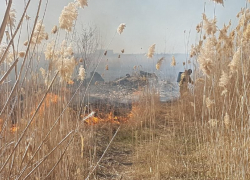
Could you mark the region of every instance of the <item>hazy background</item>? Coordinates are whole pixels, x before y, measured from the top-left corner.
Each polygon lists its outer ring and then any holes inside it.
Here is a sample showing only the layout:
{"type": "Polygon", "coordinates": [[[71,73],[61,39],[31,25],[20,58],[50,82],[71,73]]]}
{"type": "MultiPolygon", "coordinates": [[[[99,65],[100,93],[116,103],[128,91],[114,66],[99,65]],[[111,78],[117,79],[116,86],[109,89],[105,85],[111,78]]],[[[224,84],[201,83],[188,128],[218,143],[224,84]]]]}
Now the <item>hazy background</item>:
{"type": "MultiPolygon", "coordinates": [[[[106,47],[112,38],[116,30],[120,23],[126,23],[127,27],[122,35],[115,38],[109,48],[117,52],[124,48],[127,53],[145,53],[150,45],[156,43],[156,53],[187,53],[186,43],[189,41],[189,46],[197,40],[195,28],[198,23],[202,20],[202,14],[204,10],[204,4],[206,1],[206,13],[209,18],[213,18],[214,14],[214,6],[215,8],[215,14],[218,19],[218,24],[220,27],[231,19],[233,26],[237,24],[237,19],[235,16],[245,4],[246,0],[226,0],[224,4],[225,8],[219,4],[215,4],[209,0],[104,0],[88,0],[88,6],[80,10],[77,22],[77,31],[83,26],[96,26],[99,30],[103,47],[106,47]]],[[[44,21],[46,26],[46,30],[50,32],[53,26],[58,24],[59,16],[64,6],[73,0],[48,0],[48,5],[44,21]]],[[[24,2],[28,0],[13,0],[13,6],[17,12],[17,23],[24,8],[24,2]]],[[[32,0],[27,14],[32,17],[30,22],[33,22],[39,0],[32,0]]],[[[0,20],[2,20],[6,6],[5,0],[0,0],[0,20]]],[[[45,6],[47,1],[43,0],[43,4],[40,15],[41,19],[44,12],[45,6]]],[[[26,37],[21,37],[22,42],[26,40],[26,37]]]]}
{"type": "MultiPolygon", "coordinates": [[[[196,25],[201,22],[204,8],[208,18],[214,18],[214,12],[218,20],[218,28],[222,27],[224,23],[228,24],[229,20],[232,19],[232,28],[236,25],[238,20],[236,15],[245,4],[245,0],[226,0],[224,6],[215,3],[209,0],[114,0],[88,0],[88,7],[79,10],[79,15],[76,24],[76,31],[81,32],[81,28],[96,27],[99,39],[99,49],[108,49],[114,52],[103,58],[98,70],[99,74],[104,74],[104,79],[108,81],[118,77],[123,76],[127,73],[133,73],[133,66],[140,66],[143,71],[156,72],[158,76],[175,79],[179,71],[185,70],[182,62],[187,60],[191,44],[199,42],[199,37],[196,33],[196,25]],[[145,56],[149,47],[155,43],[156,45],[156,54],[153,59],[147,59],[145,56]],[[156,71],[155,64],[162,57],[166,58],[160,71],[156,71]],[[123,33],[119,35],[115,32],[120,23],[126,23],[126,27],[123,33]],[[177,62],[177,67],[170,69],[171,55],[175,55],[177,62]],[[104,70],[107,63],[109,66],[109,71],[104,70]],[[121,54],[121,49],[125,49],[125,53],[121,54]],[[122,58],[117,58],[119,53],[122,58]]],[[[67,5],[72,0],[43,0],[39,18],[40,20],[45,13],[44,23],[46,27],[46,31],[50,34],[51,30],[54,25],[58,25],[58,20],[63,7],[67,5]]],[[[29,22],[25,20],[22,27],[22,31],[26,31],[27,27],[32,27],[39,0],[32,0],[27,13],[31,18],[29,22]]],[[[20,16],[23,11],[26,0],[13,0],[13,7],[17,12],[16,24],[19,22],[20,16]]],[[[0,20],[2,21],[6,7],[6,0],[0,0],[0,20]]],[[[26,50],[22,43],[27,39],[27,35],[21,33],[19,50],[26,50]]],[[[65,37],[62,30],[60,34],[60,41],[65,37]]],[[[98,56],[94,56],[93,62],[98,60],[98,56]]],[[[192,68],[191,64],[185,68],[192,68]]],[[[42,63],[39,65],[43,66],[46,64],[42,63]]]]}

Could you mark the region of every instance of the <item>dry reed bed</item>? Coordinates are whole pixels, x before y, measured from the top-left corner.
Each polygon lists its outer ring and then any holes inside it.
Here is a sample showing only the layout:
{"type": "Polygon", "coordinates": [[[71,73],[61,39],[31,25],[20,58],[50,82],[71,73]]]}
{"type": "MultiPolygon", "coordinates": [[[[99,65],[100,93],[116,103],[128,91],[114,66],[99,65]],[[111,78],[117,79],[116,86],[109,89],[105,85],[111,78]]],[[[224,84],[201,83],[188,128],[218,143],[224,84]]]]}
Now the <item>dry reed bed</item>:
{"type": "MultiPolygon", "coordinates": [[[[77,65],[81,64],[85,65],[81,59],[79,60],[74,57],[74,46],[72,37],[74,36],[73,30],[77,21],[78,11],[87,6],[88,4],[86,0],[79,0],[75,2],[71,2],[63,9],[59,19],[59,24],[54,26],[50,34],[45,31],[45,26],[42,22],[47,11],[41,12],[41,6],[43,2],[47,8],[47,3],[40,0],[37,6],[37,13],[32,22],[26,13],[31,1],[29,0],[25,5],[25,9],[20,19],[16,20],[15,10],[11,8],[13,0],[9,0],[7,6],[5,16],[0,30],[1,56],[0,54],[1,76],[1,94],[5,94],[0,98],[1,138],[0,142],[1,154],[0,160],[1,162],[0,172],[3,179],[25,179],[29,178],[36,179],[73,179],[79,176],[80,178],[88,176],[97,161],[94,150],[95,146],[93,137],[94,129],[90,129],[83,123],[88,112],[82,113],[82,107],[76,112],[69,108],[69,104],[82,85],[85,77],[85,67],[82,65],[76,71],[77,65]],[[69,94],[68,86],[72,83],[72,78],[78,78],[81,83],[73,95],[69,94]],[[41,56],[44,52],[48,64],[48,69],[38,69],[41,56]],[[11,71],[15,73],[15,77],[14,84],[9,83],[11,71]],[[20,43],[18,35],[27,36],[27,41],[20,43]],[[60,42],[59,35],[64,33],[66,29],[66,35],[64,40],[60,42]],[[22,24],[27,24],[27,33],[23,28],[22,24]],[[6,38],[6,46],[3,42],[3,38],[6,38]],[[26,51],[20,51],[17,47],[20,47],[26,51]],[[21,62],[20,68],[17,64],[18,61],[21,62]],[[89,148],[83,148],[89,144],[89,148]],[[84,150],[89,152],[84,154],[84,150]],[[73,73],[75,70],[78,74],[73,73]]],[[[121,24],[116,31],[121,34],[125,28],[125,24],[121,24]]]]}
{"type": "MultiPolygon", "coordinates": [[[[139,106],[135,106],[133,113],[131,139],[134,150],[133,164],[130,178],[162,179],[166,178],[185,179],[249,179],[249,135],[250,131],[249,116],[249,68],[250,10],[244,7],[238,15],[239,21],[237,27],[231,27],[231,22],[220,30],[216,25],[216,17],[209,19],[204,13],[202,22],[196,28],[201,38],[199,43],[193,47],[190,53],[191,59],[196,68],[194,74],[195,85],[192,93],[188,92],[177,102],[164,105],[160,104],[152,94],[145,95],[139,106]]],[[[83,82],[85,75],[85,67],[81,64],[82,60],[76,60],[74,56],[74,49],[70,36],[77,20],[78,11],[82,8],[87,6],[87,0],[80,0],[70,3],[63,9],[59,19],[59,25],[54,27],[49,35],[44,29],[43,18],[39,20],[46,12],[40,12],[42,0],[40,0],[37,9],[37,14],[32,23],[26,13],[30,2],[29,0],[19,22],[15,20],[15,12],[11,7],[12,1],[8,0],[6,12],[0,31],[0,44],[6,36],[7,44],[1,48],[0,65],[1,70],[0,89],[2,95],[0,101],[1,134],[0,145],[0,174],[5,179],[23,179],[27,178],[40,179],[80,179],[87,178],[90,172],[94,172],[93,178],[98,174],[93,170],[101,155],[97,153],[98,145],[96,137],[98,126],[86,127],[80,117],[82,109],[76,112],[67,107],[73,97],[67,94],[67,84],[71,84],[73,76],[83,82]],[[30,23],[31,27],[28,40],[23,42],[25,51],[17,51],[17,47],[21,42],[17,41],[21,26],[24,21],[30,23]],[[45,54],[48,64],[48,69],[37,69],[41,50],[45,54]],[[8,83],[10,71],[15,72],[16,83],[12,86],[8,83]],[[64,30],[68,31],[64,41],[60,42],[57,37],[64,30]],[[17,61],[21,61],[21,67],[17,67],[17,61]],[[78,74],[73,73],[77,68],[78,74]],[[5,30],[9,31],[4,35],[5,30]],[[77,65],[81,65],[78,70],[77,65]]],[[[148,57],[152,59],[155,49],[155,44],[149,48],[148,57]]],[[[114,128],[109,126],[109,136],[107,144],[114,134],[114,128]]],[[[117,30],[120,35],[123,31],[126,24],[121,24],[117,30]]],[[[162,60],[159,60],[155,67],[159,70],[162,60]]],[[[176,65],[174,56],[171,65],[176,65]]],[[[223,5],[223,1],[214,1],[223,5]]]]}
{"type": "MultiPolygon", "coordinates": [[[[209,19],[204,13],[202,22],[197,25],[197,30],[201,38],[198,44],[192,47],[190,54],[191,59],[195,67],[194,76],[195,83],[191,92],[186,92],[182,98],[177,102],[164,108],[168,108],[164,114],[170,117],[172,124],[177,124],[169,127],[165,127],[169,132],[159,131],[159,128],[152,127],[151,124],[142,129],[148,136],[143,142],[142,146],[137,147],[135,162],[143,162],[136,167],[138,171],[136,173],[140,178],[163,179],[171,178],[178,179],[249,179],[249,112],[249,50],[250,10],[244,7],[238,15],[239,22],[236,27],[231,27],[231,21],[221,29],[218,30],[216,17],[209,19]],[[161,135],[153,140],[153,134],[161,133],[161,135]]],[[[152,117],[156,109],[163,109],[161,107],[151,104],[148,110],[149,114],[142,112],[143,117],[139,117],[143,123],[147,121],[159,123],[162,118],[156,119],[155,115],[152,121],[152,117]]]]}

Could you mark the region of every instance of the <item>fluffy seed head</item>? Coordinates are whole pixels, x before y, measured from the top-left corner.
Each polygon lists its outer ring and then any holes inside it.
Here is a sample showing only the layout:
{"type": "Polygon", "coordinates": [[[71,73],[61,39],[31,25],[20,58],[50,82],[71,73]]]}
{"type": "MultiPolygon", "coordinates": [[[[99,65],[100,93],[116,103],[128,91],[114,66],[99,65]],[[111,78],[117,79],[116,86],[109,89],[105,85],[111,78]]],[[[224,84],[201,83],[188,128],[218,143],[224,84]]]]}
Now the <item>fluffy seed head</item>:
{"type": "Polygon", "coordinates": [[[221,94],[221,96],[227,95],[228,91],[227,89],[224,89],[221,94]]]}
{"type": "Polygon", "coordinates": [[[52,42],[48,43],[46,49],[44,53],[45,55],[45,59],[48,60],[52,60],[53,59],[53,55],[54,51],[55,41],[50,41],[52,42]]]}
{"type": "Polygon", "coordinates": [[[218,119],[210,119],[208,122],[210,126],[214,127],[217,126],[218,121],[216,120],[218,119]]]}
{"type": "Polygon", "coordinates": [[[45,85],[48,86],[48,74],[45,69],[41,67],[40,70],[41,73],[44,80],[45,85]]]}
{"type": "Polygon", "coordinates": [[[199,64],[200,64],[200,68],[203,72],[203,73],[209,77],[211,74],[213,70],[214,66],[214,62],[216,58],[216,52],[213,39],[212,38],[208,38],[210,39],[207,39],[205,46],[201,48],[200,54],[197,60],[198,60],[199,64]]]}
{"type": "Polygon", "coordinates": [[[213,99],[212,101],[208,96],[206,99],[206,105],[209,110],[215,103],[213,99]]]}
{"type": "Polygon", "coordinates": [[[31,17],[26,14],[25,17],[26,20],[29,20],[30,18],[31,17]]]}
{"type": "Polygon", "coordinates": [[[18,54],[19,57],[22,58],[25,56],[26,52],[24,51],[20,51],[18,54]]]}
{"type": "Polygon", "coordinates": [[[61,81],[63,81],[63,80],[67,82],[70,82],[71,80],[71,76],[74,70],[76,63],[75,58],[73,56],[70,58],[68,57],[64,58],[62,57],[58,59],[55,65],[56,65],[57,69],[59,72],[60,78],[61,76],[61,81]]]}
{"type": "Polygon", "coordinates": [[[228,113],[226,113],[224,117],[224,123],[227,128],[229,127],[230,123],[230,119],[228,113]]]}
{"type": "Polygon", "coordinates": [[[68,46],[65,52],[65,56],[71,56],[75,53],[73,53],[73,49],[71,45],[69,46],[68,46]]]}
{"type": "Polygon", "coordinates": [[[32,39],[31,43],[34,44],[41,44],[42,40],[46,39],[46,35],[47,33],[45,31],[45,27],[42,23],[42,21],[38,21],[35,27],[34,33],[32,39]]]}
{"type": "Polygon", "coordinates": [[[84,8],[84,6],[88,6],[88,4],[87,0],[77,0],[78,4],[81,8],[84,8]]]}
{"type": "Polygon", "coordinates": [[[162,59],[159,59],[156,65],[156,69],[159,70],[161,66],[164,59],[164,57],[160,58],[162,59]]]}
{"type": "Polygon", "coordinates": [[[46,74],[47,74],[45,69],[41,67],[40,70],[41,73],[44,79],[46,78],[46,74]]]}
{"type": "Polygon", "coordinates": [[[150,47],[149,47],[147,55],[148,58],[152,58],[155,52],[155,48],[156,44],[154,44],[150,47]]]}
{"type": "Polygon", "coordinates": [[[60,17],[59,18],[59,24],[60,28],[64,29],[70,32],[72,29],[73,24],[77,17],[78,16],[77,5],[77,4],[72,2],[70,3],[66,6],[64,8],[61,13],[60,17]]]}
{"type": "Polygon", "coordinates": [[[24,46],[27,46],[28,45],[28,41],[27,39],[24,43],[24,46]]]}
{"type": "MultiPolygon", "coordinates": [[[[4,59],[7,64],[11,64],[12,63],[14,59],[14,55],[13,52],[7,51],[6,55],[5,55],[4,59]]],[[[7,45],[2,45],[4,44],[0,45],[0,59],[1,59],[5,52],[7,47],[7,45]]]]}
{"type": "Polygon", "coordinates": [[[45,54],[45,58],[46,60],[50,60],[49,70],[53,70],[51,69],[54,68],[59,71],[59,74],[61,78],[61,82],[63,80],[67,82],[68,83],[72,82],[71,77],[71,76],[74,71],[75,65],[76,65],[76,61],[73,55],[73,50],[71,46],[67,46],[67,44],[65,40],[61,43],[61,47],[57,49],[55,49],[55,42],[53,41],[47,44],[46,51],[44,52],[45,54]]]}
{"type": "Polygon", "coordinates": [[[118,34],[121,34],[125,28],[126,26],[126,24],[125,23],[121,23],[117,29],[118,34]]]}
{"type": "Polygon", "coordinates": [[[173,67],[176,66],[176,61],[174,56],[172,56],[171,66],[173,67]]]}
{"type": "Polygon", "coordinates": [[[58,31],[58,30],[57,26],[56,25],[52,28],[51,33],[54,34],[58,31]]]}
{"type": "Polygon", "coordinates": [[[223,87],[227,86],[228,82],[229,84],[230,79],[229,75],[223,71],[222,70],[222,74],[219,80],[219,86],[223,87]]]}
{"type": "Polygon", "coordinates": [[[11,9],[9,15],[9,19],[8,17],[7,23],[10,27],[11,25],[11,28],[14,28],[15,27],[16,17],[16,10],[15,9],[11,9]]]}
{"type": "Polygon", "coordinates": [[[49,38],[48,33],[45,33],[45,40],[48,40],[49,38]]]}
{"type": "Polygon", "coordinates": [[[83,81],[85,78],[85,70],[82,64],[79,69],[79,76],[78,74],[79,78],[80,79],[83,81]]]}
{"type": "Polygon", "coordinates": [[[10,35],[8,31],[5,31],[6,36],[8,41],[10,40],[10,35]]]}
{"type": "Polygon", "coordinates": [[[200,22],[196,27],[197,32],[198,34],[201,30],[202,24],[200,22]]]}
{"type": "Polygon", "coordinates": [[[232,60],[229,64],[228,66],[230,67],[230,72],[233,73],[237,71],[241,64],[241,48],[238,48],[238,49],[235,53],[232,60]]]}
{"type": "Polygon", "coordinates": [[[212,19],[213,20],[208,20],[205,14],[203,14],[203,19],[204,23],[203,27],[206,32],[207,35],[211,35],[215,34],[217,30],[216,25],[217,21],[216,18],[212,19]]]}
{"type": "Polygon", "coordinates": [[[250,38],[250,25],[249,23],[244,33],[244,38],[245,40],[249,40],[250,38]]]}
{"type": "Polygon", "coordinates": [[[225,5],[224,4],[223,0],[211,0],[213,1],[219,4],[225,5]]]}

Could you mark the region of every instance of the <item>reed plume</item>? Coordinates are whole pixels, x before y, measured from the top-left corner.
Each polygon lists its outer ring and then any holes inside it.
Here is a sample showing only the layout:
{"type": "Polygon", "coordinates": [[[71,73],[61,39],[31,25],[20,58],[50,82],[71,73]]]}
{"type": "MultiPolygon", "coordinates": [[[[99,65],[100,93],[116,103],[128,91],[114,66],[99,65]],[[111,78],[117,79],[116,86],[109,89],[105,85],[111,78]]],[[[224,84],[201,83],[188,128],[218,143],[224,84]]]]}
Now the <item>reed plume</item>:
{"type": "Polygon", "coordinates": [[[52,28],[51,33],[54,34],[58,31],[58,30],[57,26],[56,25],[52,28]]]}
{"type": "Polygon", "coordinates": [[[7,21],[7,26],[8,24],[11,28],[15,28],[16,16],[16,10],[12,8],[9,13],[9,17],[7,21]]]}
{"type": "Polygon", "coordinates": [[[147,55],[148,58],[152,58],[153,57],[155,52],[155,48],[156,44],[154,44],[150,47],[149,47],[147,55]]]}
{"type": "Polygon", "coordinates": [[[216,119],[210,119],[208,122],[211,127],[216,127],[217,126],[218,120],[216,119]]]}
{"type": "Polygon", "coordinates": [[[213,71],[214,66],[214,62],[216,58],[216,54],[215,45],[214,39],[210,38],[206,41],[204,48],[203,46],[201,49],[201,51],[199,56],[197,60],[198,61],[200,65],[200,69],[201,69],[203,73],[209,77],[213,71]]]}
{"type": "Polygon", "coordinates": [[[87,0],[77,0],[78,3],[81,8],[84,8],[84,6],[88,6],[88,4],[87,0]]]}
{"type": "Polygon", "coordinates": [[[86,73],[84,68],[82,64],[79,69],[79,75],[78,76],[80,80],[81,78],[82,82],[85,78],[85,73],[86,73]]]}
{"type": "Polygon", "coordinates": [[[230,124],[230,119],[228,113],[226,113],[224,117],[224,123],[226,127],[227,128],[228,128],[230,124]]]}
{"type": "Polygon", "coordinates": [[[173,67],[176,66],[176,61],[174,56],[172,56],[171,66],[173,67]]]}
{"type": "Polygon", "coordinates": [[[216,33],[217,29],[216,24],[217,23],[216,16],[214,19],[210,20],[208,20],[206,15],[204,13],[203,15],[203,19],[204,25],[203,23],[203,28],[206,32],[207,35],[214,35],[216,33]]]}
{"type": "Polygon", "coordinates": [[[77,7],[76,3],[70,2],[72,3],[70,3],[66,6],[64,8],[61,13],[60,17],[59,18],[59,25],[61,29],[64,29],[69,32],[72,31],[73,24],[74,22],[77,18],[78,14],[77,7]]]}
{"type": "Polygon", "coordinates": [[[230,69],[230,73],[235,73],[241,65],[241,48],[238,48],[236,52],[235,51],[232,61],[228,64],[230,65],[228,65],[230,69]]]}
{"type": "Polygon", "coordinates": [[[226,87],[230,80],[230,78],[228,74],[223,71],[222,70],[222,74],[219,80],[219,86],[224,87],[226,87]]]}
{"type": "Polygon", "coordinates": [[[122,33],[124,30],[126,26],[126,24],[125,23],[121,23],[117,29],[117,33],[119,34],[123,34],[122,33]]]}
{"type": "Polygon", "coordinates": [[[222,0],[212,0],[215,2],[219,4],[220,4],[224,5],[224,1],[222,0]]]}
{"type": "Polygon", "coordinates": [[[164,57],[163,57],[159,59],[156,65],[156,69],[159,70],[161,66],[164,59],[164,57]]]}
{"type": "Polygon", "coordinates": [[[46,39],[47,32],[46,34],[45,30],[45,26],[43,25],[41,20],[39,21],[38,21],[35,27],[34,33],[31,41],[32,44],[41,44],[42,40],[46,39]]]}
{"type": "Polygon", "coordinates": [[[18,54],[19,57],[22,58],[25,56],[26,52],[24,51],[20,51],[18,54]]]}

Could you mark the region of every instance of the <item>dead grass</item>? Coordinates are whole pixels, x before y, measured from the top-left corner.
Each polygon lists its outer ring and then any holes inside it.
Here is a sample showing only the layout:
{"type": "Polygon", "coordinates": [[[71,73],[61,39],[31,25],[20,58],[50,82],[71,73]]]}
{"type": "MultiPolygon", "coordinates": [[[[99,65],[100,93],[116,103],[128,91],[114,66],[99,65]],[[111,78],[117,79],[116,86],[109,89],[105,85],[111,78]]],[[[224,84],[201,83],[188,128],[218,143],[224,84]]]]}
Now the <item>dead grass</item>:
{"type": "MultiPolygon", "coordinates": [[[[84,92],[78,92],[80,85],[74,94],[70,94],[73,74],[75,66],[82,62],[77,61],[74,56],[69,37],[74,34],[68,34],[64,41],[58,43],[57,34],[64,29],[71,31],[77,18],[79,7],[73,2],[63,11],[60,19],[61,27],[52,37],[55,41],[55,45],[46,42],[48,35],[45,31],[43,21],[38,19],[42,1],[40,0],[38,6],[37,13],[29,29],[29,39],[25,43],[25,51],[15,52],[19,44],[15,44],[16,36],[24,20],[26,8],[15,30],[13,26],[16,19],[12,19],[12,23],[6,23],[12,0],[8,8],[7,13],[0,31],[0,42],[2,42],[3,34],[7,25],[12,37],[6,37],[8,45],[2,49],[0,58],[1,78],[0,120],[1,126],[0,149],[0,174],[3,179],[85,179],[89,174],[90,179],[230,179],[250,179],[249,159],[250,143],[249,103],[250,99],[249,93],[250,67],[249,58],[250,40],[250,9],[244,9],[237,15],[239,22],[236,27],[231,27],[231,22],[218,30],[216,17],[208,19],[204,13],[202,22],[196,27],[202,38],[192,49],[190,59],[195,67],[193,92],[189,91],[183,94],[182,98],[173,102],[161,103],[157,94],[150,88],[144,90],[139,102],[133,104],[132,117],[126,124],[122,124],[121,129],[100,163],[98,163],[113,136],[120,125],[108,122],[91,125],[84,123],[82,119],[88,115],[80,106],[73,110],[69,106],[71,97],[84,92]],[[46,52],[48,59],[48,69],[42,71],[43,75],[38,73],[38,67],[40,55],[44,50],[41,44],[48,45],[46,52]],[[21,52],[22,65],[20,69],[16,68],[16,55],[21,52]],[[15,85],[8,83],[10,71],[15,71],[15,85]],[[74,8],[74,12],[67,11],[70,6],[74,8]],[[64,21],[68,17],[70,21],[64,21]],[[94,172],[90,174],[95,166],[94,172]]],[[[148,57],[153,57],[155,45],[149,48],[148,57]]],[[[122,33],[126,24],[122,24],[118,33],[122,33]]],[[[85,70],[81,68],[81,75],[83,78],[85,70]]],[[[88,1],[84,1],[80,6],[86,5],[88,1]]],[[[28,8],[30,0],[25,7],[28,8]]]]}

